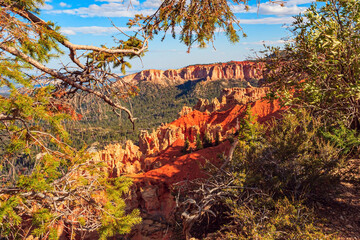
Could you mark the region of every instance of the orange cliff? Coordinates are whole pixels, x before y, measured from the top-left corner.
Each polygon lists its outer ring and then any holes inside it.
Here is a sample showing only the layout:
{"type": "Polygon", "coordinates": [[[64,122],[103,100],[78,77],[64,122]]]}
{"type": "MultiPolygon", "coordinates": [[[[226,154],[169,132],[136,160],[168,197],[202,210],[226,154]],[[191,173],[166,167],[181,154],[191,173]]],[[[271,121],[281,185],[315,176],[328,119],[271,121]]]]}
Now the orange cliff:
{"type": "Polygon", "coordinates": [[[264,68],[264,63],[247,61],[239,62],[231,61],[233,62],[204,65],[194,65],[178,69],[172,69],[164,71],[152,69],[143,71],[123,77],[122,80],[135,85],[142,81],[150,82],[164,86],[171,85],[178,85],[190,80],[197,80],[202,79],[210,81],[223,79],[227,80],[234,79],[245,81],[248,81],[252,79],[262,79],[262,71],[264,68]]]}
{"type": "Polygon", "coordinates": [[[167,231],[172,218],[172,213],[176,205],[171,190],[175,184],[206,176],[201,167],[207,160],[218,166],[222,163],[218,155],[228,155],[231,145],[226,139],[238,130],[248,105],[251,107],[252,114],[256,115],[259,122],[265,122],[274,117],[279,117],[282,110],[278,102],[270,102],[260,99],[266,95],[268,88],[250,88],[232,88],[224,89],[220,97],[211,101],[200,100],[194,108],[186,107],[181,111],[179,118],[171,123],[161,126],[152,132],[142,131],[139,137],[139,146],[136,146],[129,140],[123,148],[118,144],[109,146],[104,150],[94,154],[94,160],[107,163],[109,175],[115,177],[126,173],[134,179],[133,190],[128,198],[128,209],[139,208],[142,213],[143,223],[135,228],[129,239],[168,239],[172,231],[167,231]],[[189,139],[193,148],[197,134],[204,138],[205,133],[214,143],[217,138],[221,144],[186,154],[182,152],[185,139],[189,139]]]}

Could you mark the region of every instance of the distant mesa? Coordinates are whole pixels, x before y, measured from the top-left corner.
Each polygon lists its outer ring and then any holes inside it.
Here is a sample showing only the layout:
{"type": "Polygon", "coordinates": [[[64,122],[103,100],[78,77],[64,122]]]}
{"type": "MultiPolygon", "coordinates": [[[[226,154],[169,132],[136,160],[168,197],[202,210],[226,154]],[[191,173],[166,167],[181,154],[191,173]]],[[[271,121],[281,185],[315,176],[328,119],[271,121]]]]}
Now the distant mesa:
{"type": "Polygon", "coordinates": [[[202,79],[207,81],[222,80],[227,80],[234,79],[244,81],[248,81],[252,79],[262,79],[262,74],[264,67],[264,63],[260,62],[242,61],[230,61],[232,62],[201,65],[193,65],[178,69],[160,70],[151,69],[143,71],[123,77],[123,81],[136,85],[141,82],[149,82],[165,86],[178,85],[190,80],[197,80],[202,79]]]}

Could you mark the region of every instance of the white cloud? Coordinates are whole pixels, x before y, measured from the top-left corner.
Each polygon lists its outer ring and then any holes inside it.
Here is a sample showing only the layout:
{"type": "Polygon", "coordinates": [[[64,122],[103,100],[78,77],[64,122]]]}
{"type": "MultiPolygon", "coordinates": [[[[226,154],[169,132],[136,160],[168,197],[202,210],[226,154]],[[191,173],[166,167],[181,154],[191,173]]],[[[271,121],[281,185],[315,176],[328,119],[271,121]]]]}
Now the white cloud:
{"type": "Polygon", "coordinates": [[[109,2],[107,3],[117,2],[126,4],[130,6],[133,5],[131,6],[136,6],[140,4],[141,3],[137,0],[125,0],[127,1],[123,0],[94,0],[97,2],[109,2]]]}
{"type": "Polygon", "coordinates": [[[53,8],[53,6],[49,4],[43,4],[45,5],[41,5],[40,4],[39,9],[44,10],[52,10],[53,8]]]}
{"type": "Polygon", "coordinates": [[[252,5],[254,6],[249,6],[248,11],[245,10],[245,5],[243,4],[233,5],[231,6],[232,10],[236,13],[257,13],[265,15],[278,15],[276,16],[297,15],[303,12],[308,8],[303,6],[298,6],[298,5],[311,3],[316,1],[312,0],[289,0],[283,2],[284,4],[282,5],[277,2],[269,3],[271,2],[263,3],[262,3],[258,6],[252,5]]]}
{"type": "Polygon", "coordinates": [[[306,4],[316,2],[315,0],[288,0],[284,3],[290,6],[300,4],[306,4]]]}
{"type": "MultiPolygon", "coordinates": [[[[93,4],[87,7],[83,7],[74,9],[62,10],[55,10],[50,12],[55,13],[62,13],[74,15],[78,15],[84,17],[132,17],[136,14],[150,15],[155,11],[151,9],[132,8],[128,3],[128,1],[124,1],[124,3],[120,3],[112,2],[99,5],[93,4]]],[[[134,2],[133,0],[130,2],[134,2]]]]}
{"type": "Polygon", "coordinates": [[[143,7],[148,8],[157,8],[161,6],[159,5],[161,5],[163,1],[161,0],[146,0],[142,5],[143,7]]]}
{"type": "Polygon", "coordinates": [[[119,29],[124,32],[128,32],[138,30],[138,28],[134,28],[136,27],[130,29],[127,27],[118,27],[118,29],[116,29],[115,27],[111,27],[91,26],[85,26],[83,27],[65,27],[61,28],[61,32],[64,34],[69,35],[84,34],[103,35],[109,34],[120,33],[119,29]]]}
{"type": "Polygon", "coordinates": [[[264,24],[268,25],[279,24],[289,24],[293,22],[295,18],[291,17],[266,17],[268,18],[264,18],[246,19],[240,19],[239,18],[240,24],[264,24]]]}
{"type": "Polygon", "coordinates": [[[72,6],[64,2],[60,2],[59,5],[62,7],[68,7],[68,8],[72,6]]]}
{"type": "Polygon", "coordinates": [[[304,7],[300,7],[296,5],[290,6],[280,6],[276,4],[272,4],[267,3],[269,4],[264,4],[260,6],[259,12],[260,14],[269,15],[285,16],[286,15],[297,15],[302,12],[303,12],[308,8],[304,7]]]}
{"type": "Polygon", "coordinates": [[[255,13],[259,10],[258,9],[256,6],[250,7],[246,10],[246,8],[244,4],[239,4],[237,5],[232,5],[230,6],[233,12],[236,13],[255,13]]]}
{"type": "Polygon", "coordinates": [[[249,42],[240,42],[240,44],[245,45],[265,45],[263,44],[268,45],[278,45],[292,42],[292,40],[274,40],[276,41],[272,40],[261,40],[263,41],[249,42]]]}

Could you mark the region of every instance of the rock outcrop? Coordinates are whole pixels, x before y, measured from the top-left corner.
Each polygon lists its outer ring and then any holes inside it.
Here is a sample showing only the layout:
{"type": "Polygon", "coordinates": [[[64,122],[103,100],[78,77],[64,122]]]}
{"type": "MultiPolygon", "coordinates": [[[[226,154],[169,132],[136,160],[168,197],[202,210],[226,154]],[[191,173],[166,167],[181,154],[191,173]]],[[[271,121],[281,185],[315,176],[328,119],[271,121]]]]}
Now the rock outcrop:
{"type": "Polygon", "coordinates": [[[145,81],[164,86],[174,85],[178,85],[190,80],[195,80],[202,79],[210,81],[225,79],[226,80],[235,79],[243,81],[248,81],[252,79],[262,79],[262,71],[264,67],[264,63],[247,61],[239,62],[231,61],[233,62],[204,65],[194,65],[178,69],[172,69],[164,71],[152,69],[143,71],[123,77],[123,81],[136,85],[140,82],[145,81]]]}
{"type": "Polygon", "coordinates": [[[188,114],[194,110],[190,107],[186,106],[184,106],[181,110],[178,115],[178,119],[180,117],[182,117],[188,114]]]}
{"type": "Polygon", "coordinates": [[[94,162],[105,162],[108,168],[109,173],[110,177],[118,177],[122,173],[136,173],[140,171],[143,167],[140,162],[141,157],[141,153],[138,146],[134,145],[132,141],[128,140],[125,144],[124,148],[119,144],[111,144],[105,147],[105,149],[94,153],[93,158],[94,162]]]}
{"type": "Polygon", "coordinates": [[[193,109],[203,112],[207,111],[212,112],[220,110],[223,111],[231,108],[236,105],[242,105],[252,103],[257,101],[266,96],[267,92],[269,91],[269,87],[264,87],[258,88],[249,86],[248,88],[224,88],[219,98],[215,98],[210,102],[206,99],[199,99],[197,103],[193,109]]]}

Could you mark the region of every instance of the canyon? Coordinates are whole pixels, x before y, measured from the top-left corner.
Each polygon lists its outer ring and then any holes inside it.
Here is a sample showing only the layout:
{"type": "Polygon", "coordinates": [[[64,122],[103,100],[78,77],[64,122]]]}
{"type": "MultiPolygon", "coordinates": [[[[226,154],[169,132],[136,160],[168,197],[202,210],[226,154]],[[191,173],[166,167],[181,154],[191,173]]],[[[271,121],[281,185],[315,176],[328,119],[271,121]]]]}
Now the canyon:
{"type": "MultiPolygon", "coordinates": [[[[268,87],[252,87],[250,85],[246,88],[225,88],[219,97],[212,100],[200,99],[194,107],[184,106],[179,114],[179,118],[168,124],[163,124],[153,131],[141,130],[137,147],[132,141],[127,141],[125,145],[116,144],[108,145],[104,150],[96,152],[93,157],[95,161],[105,162],[110,176],[115,177],[126,174],[134,180],[132,190],[127,199],[128,210],[136,208],[140,209],[143,220],[142,224],[137,226],[128,237],[132,239],[169,239],[174,234],[171,230],[174,223],[173,215],[177,205],[174,195],[174,188],[194,179],[207,177],[206,172],[202,169],[207,160],[216,166],[220,166],[228,155],[232,145],[231,140],[239,129],[248,106],[261,124],[274,118],[278,118],[283,110],[278,102],[271,102],[262,99],[268,91],[268,87]],[[212,146],[198,150],[195,146],[197,134],[202,139],[209,138],[212,146]],[[190,144],[191,151],[184,152],[184,146],[187,138],[190,144]]],[[[243,77],[238,80],[243,81],[243,77]]]]}

